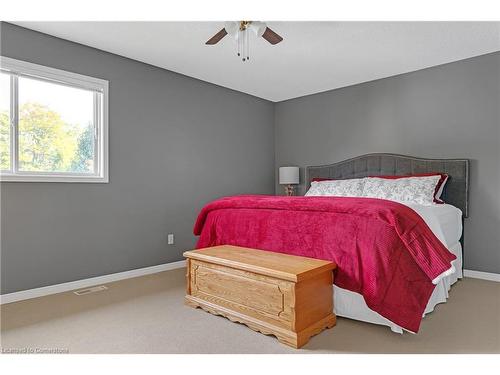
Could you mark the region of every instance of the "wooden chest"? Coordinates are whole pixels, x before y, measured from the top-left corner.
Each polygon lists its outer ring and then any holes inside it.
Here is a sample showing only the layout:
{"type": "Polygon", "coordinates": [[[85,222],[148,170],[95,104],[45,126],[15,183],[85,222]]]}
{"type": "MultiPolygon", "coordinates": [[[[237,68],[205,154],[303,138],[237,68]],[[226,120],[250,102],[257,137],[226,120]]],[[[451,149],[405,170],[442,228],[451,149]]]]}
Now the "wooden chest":
{"type": "Polygon", "coordinates": [[[308,342],[310,337],[336,324],[336,318],[333,312],[333,270],[336,266],[332,262],[240,247],[226,245],[185,252],[184,255],[187,259],[187,289],[186,302],[189,306],[201,308],[211,313],[224,316],[233,321],[240,322],[261,333],[275,335],[280,342],[298,348],[308,342]]]}

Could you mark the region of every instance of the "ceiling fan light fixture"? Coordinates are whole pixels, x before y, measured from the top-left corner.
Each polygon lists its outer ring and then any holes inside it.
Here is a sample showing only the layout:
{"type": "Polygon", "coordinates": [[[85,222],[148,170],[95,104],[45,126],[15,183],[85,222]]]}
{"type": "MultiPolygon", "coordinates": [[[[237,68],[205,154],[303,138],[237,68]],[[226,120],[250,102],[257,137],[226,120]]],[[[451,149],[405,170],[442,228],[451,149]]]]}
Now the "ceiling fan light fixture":
{"type": "Polygon", "coordinates": [[[235,37],[237,37],[238,33],[239,23],[235,21],[227,21],[229,22],[225,22],[225,26],[224,27],[227,33],[232,36],[235,37]]]}
{"type": "Polygon", "coordinates": [[[267,25],[263,22],[257,21],[253,21],[250,25],[250,29],[254,32],[257,37],[262,37],[266,29],[267,25]]]}
{"type": "Polygon", "coordinates": [[[259,21],[228,21],[224,23],[224,27],[205,43],[207,45],[212,45],[216,44],[227,35],[234,37],[236,41],[236,53],[244,62],[250,60],[250,30],[258,37],[261,37],[273,45],[277,44],[283,40],[283,38],[268,27],[267,27],[266,23],[259,21]]]}

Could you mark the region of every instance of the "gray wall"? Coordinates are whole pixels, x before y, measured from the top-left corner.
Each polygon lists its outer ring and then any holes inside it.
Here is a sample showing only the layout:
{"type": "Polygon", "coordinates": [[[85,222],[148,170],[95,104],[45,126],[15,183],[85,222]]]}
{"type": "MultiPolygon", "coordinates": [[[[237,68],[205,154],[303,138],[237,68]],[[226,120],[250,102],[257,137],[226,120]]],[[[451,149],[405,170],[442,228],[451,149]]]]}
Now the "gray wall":
{"type": "Polygon", "coordinates": [[[273,104],[264,100],[101,51],[8,24],[1,23],[1,55],[109,80],[110,176],[110,184],[28,183],[1,183],[1,292],[6,293],[180,260],[184,250],[191,249],[195,243],[192,228],[197,213],[204,203],[219,196],[243,193],[274,193],[274,155],[273,104]],[[176,233],[176,246],[167,246],[167,233],[176,233]]]}
{"type": "MultiPolygon", "coordinates": [[[[423,157],[472,158],[471,177],[470,218],[465,221],[465,269],[500,273],[500,53],[495,53],[415,72],[278,103],[275,107],[275,153],[276,167],[284,165],[297,165],[301,166],[325,164],[372,152],[391,152],[423,157]]],[[[277,191],[281,192],[280,186],[276,185],[277,191]]]]}

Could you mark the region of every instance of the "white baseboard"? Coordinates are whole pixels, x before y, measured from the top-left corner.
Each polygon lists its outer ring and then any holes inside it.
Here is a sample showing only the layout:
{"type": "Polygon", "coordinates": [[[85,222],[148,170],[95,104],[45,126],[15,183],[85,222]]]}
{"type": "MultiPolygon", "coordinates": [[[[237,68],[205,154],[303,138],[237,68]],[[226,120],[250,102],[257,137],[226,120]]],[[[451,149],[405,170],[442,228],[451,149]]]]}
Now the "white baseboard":
{"type": "MultiPolygon", "coordinates": [[[[0,304],[5,304],[18,301],[50,295],[93,286],[97,285],[146,275],[185,267],[185,260],[137,269],[80,280],[22,291],[0,295],[0,304]]],[[[467,277],[493,281],[500,282],[500,274],[469,270],[464,270],[464,276],[467,277]]]]}
{"type": "Polygon", "coordinates": [[[491,273],[464,269],[464,276],[466,277],[480,279],[498,282],[500,282],[500,274],[496,273],[491,273]]]}
{"type": "Polygon", "coordinates": [[[185,260],[175,262],[162,264],[154,266],[116,273],[101,276],[48,286],[27,290],[6,294],[0,295],[0,304],[4,304],[59,293],[94,286],[98,284],[102,284],[151,274],[185,267],[185,260]]]}

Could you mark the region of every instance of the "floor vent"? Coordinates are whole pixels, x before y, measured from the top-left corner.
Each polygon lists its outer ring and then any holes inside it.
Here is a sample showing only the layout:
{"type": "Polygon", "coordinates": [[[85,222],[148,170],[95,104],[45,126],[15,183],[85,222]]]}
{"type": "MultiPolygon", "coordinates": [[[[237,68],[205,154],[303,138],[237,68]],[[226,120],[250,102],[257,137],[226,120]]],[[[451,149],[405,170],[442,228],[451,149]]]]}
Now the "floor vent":
{"type": "Polygon", "coordinates": [[[106,286],[102,285],[100,286],[96,286],[89,288],[76,291],[72,292],[75,294],[79,296],[97,292],[106,290],[108,289],[106,286]]]}

